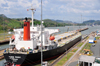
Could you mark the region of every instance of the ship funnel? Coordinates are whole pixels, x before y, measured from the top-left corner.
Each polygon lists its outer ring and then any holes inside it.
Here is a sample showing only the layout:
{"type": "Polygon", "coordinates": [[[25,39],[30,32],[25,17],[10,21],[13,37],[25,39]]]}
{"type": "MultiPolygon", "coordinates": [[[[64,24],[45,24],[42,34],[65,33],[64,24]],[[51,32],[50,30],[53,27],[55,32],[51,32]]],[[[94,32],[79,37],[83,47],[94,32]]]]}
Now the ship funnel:
{"type": "Polygon", "coordinates": [[[23,33],[24,37],[23,35],[23,40],[30,40],[30,22],[26,19],[28,18],[25,18],[24,25],[24,35],[23,33]]]}

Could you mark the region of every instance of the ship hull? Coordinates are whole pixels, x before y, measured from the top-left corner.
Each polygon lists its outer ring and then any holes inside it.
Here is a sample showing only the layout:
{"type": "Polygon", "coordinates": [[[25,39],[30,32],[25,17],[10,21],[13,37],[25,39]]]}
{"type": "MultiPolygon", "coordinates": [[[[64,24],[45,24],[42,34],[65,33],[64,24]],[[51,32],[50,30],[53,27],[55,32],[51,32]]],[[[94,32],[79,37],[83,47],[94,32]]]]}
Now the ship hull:
{"type": "MultiPolygon", "coordinates": [[[[31,66],[33,64],[39,63],[41,59],[41,52],[37,52],[39,53],[24,54],[18,54],[14,53],[16,54],[12,53],[4,53],[4,56],[7,62],[13,63],[16,64],[21,64],[21,66],[28,66],[26,65],[31,66]]],[[[54,49],[46,51],[43,51],[43,58],[45,61],[48,60],[52,59],[57,57],[66,51],[79,41],[81,40],[81,36],[80,36],[75,39],[64,45],[65,46],[58,47],[54,49]]]]}

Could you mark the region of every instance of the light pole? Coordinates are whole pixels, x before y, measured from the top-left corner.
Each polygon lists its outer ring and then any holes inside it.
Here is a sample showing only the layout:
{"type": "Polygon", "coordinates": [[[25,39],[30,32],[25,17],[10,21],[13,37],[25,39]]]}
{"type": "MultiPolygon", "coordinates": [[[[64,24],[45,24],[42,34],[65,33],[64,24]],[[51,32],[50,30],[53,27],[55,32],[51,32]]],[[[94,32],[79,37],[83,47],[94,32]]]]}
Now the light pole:
{"type": "MultiPolygon", "coordinates": [[[[64,32],[64,23],[63,24],[63,34],[64,32]]],[[[64,17],[63,20],[64,21],[64,17]]]]}
{"type": "Polygon", "coordinates": [[[41,66],[42,66],[43,60],[43,56],[42,47],[43,46],[42,42],[43,44],[42,39],[42,0],[41,1],[41,66]]]}
{"type": "Polygon", "coordinates": [[[4,20],[4,16],[3,18],[3,24],[4,36],[4,41],[5,39],[5,28],[4,25],[5,27],[4,20]]]}

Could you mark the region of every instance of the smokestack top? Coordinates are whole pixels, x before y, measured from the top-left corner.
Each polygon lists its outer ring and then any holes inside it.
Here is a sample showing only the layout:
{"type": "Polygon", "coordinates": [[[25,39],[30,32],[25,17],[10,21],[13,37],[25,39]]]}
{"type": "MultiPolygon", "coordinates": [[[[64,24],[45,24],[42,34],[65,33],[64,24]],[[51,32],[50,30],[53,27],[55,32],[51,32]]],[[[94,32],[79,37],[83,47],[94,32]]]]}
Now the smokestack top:
{"type": "Polygon", "coordinates": [[[30,22],[26,16],[25,19],[24,18],[23,22],[30,22]]]}
{"type": "Polygon", "coordinates": [[[28,19],[26,18],[28,17],[25,17],[25,21],[26,23],[28,19]]]}

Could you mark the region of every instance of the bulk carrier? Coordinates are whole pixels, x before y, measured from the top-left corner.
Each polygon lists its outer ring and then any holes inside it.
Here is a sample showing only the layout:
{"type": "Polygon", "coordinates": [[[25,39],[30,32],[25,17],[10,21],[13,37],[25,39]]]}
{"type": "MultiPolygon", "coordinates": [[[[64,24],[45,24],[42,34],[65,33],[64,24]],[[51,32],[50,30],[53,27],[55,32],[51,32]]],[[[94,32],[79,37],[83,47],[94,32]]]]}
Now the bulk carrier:
{"type": "MultiPolygon", "coordinates": [[[[66,32],[62,34],[56,35],[54,36],[53,34],[57,32],[59,32],[59,30],[57,29],[50,29],[44,28],[43,23],[40,27],[38,24],[35,28],[34,25],[32,25],[30,28],[30,23],[27,18],[26,18],[24,22],[24,28],[18,29],[14,29],[15,34],[13,36],[10,40],[9,46],[10,46],[9,48],[4,51],[4,56],[7,62],[6,61],[5,66],[14,66],[12,65],[19,66],[32,66],[30,65],[35,64],[39,62],[40,62],[41,58],[41,47],[42,47],[43,57],[43,60],[49,60],[57,57],[66,51],[76,43],[81,40],[81,33],[76,31],[72,31],[66,32]],[[43,42],[42,46],[41,45],[41,35],[42,37],[42,44],[43,42]],[[41,31],[42,29],[42,33],[41,31]]],[[[33,10],[35,9],[30,9],[33,10]]],[[[31,23],[33,24],[33,22],[31,23]]],[[[33,18],[32,19],[33,21],[33,18]]]]}

